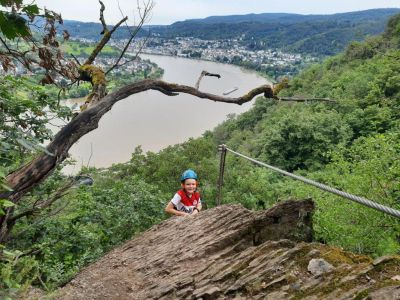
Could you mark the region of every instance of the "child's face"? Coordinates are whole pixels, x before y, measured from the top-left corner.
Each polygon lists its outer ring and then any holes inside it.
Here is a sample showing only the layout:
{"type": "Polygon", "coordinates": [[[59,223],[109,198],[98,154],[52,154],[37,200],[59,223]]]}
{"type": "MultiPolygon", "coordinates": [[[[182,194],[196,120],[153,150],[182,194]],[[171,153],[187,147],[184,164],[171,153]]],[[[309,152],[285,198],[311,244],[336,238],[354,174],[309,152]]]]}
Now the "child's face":
{"type": "Polygon", "coordinates": [[[193,194],[195,192],[197,185],[197,181],[194,179],[186,179],[182,184],[182,186],[188,195],[189,194],[193,194]]]}

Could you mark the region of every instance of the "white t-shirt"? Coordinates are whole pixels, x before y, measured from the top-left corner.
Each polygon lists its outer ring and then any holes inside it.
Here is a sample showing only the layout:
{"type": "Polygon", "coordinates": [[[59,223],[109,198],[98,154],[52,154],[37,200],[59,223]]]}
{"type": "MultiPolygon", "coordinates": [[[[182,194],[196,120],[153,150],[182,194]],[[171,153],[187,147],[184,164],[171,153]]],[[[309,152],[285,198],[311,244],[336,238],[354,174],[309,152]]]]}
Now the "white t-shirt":
{"type": "MultiPolygon", "coordinates": [[[[194,211],[192,210],[197,206],[197,202],[195,205],[191,206],[185,206],[181,201],[181,197],[177,192],[172,199],[171,200],[171,201],[178,211],[182,211],[190,214],[194,211]]],[[[198,203],[201,203],[201,199],[200,200],[199,198],[198,203]]]]}

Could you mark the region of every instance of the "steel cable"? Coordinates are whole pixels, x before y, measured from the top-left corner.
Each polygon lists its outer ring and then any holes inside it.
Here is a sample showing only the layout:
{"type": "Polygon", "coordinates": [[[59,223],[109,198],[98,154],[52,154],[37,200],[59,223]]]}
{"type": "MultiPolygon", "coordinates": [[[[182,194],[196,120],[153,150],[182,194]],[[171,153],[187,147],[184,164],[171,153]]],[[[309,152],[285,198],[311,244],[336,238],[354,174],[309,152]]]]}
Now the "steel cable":
{"type": "Polygon", "coordinates": [[[282,170],[278,168],[256,160],[247,156],[237,152],[229,148],[225,145],[221,145],[222,148],[236,155],[246,159],[256,164],[266,167],[279,173],[303,182],[307,184],[311,185],[323,190],[340,196],[351,200],[363,205],[367,206],[395,217],[400,218],[400,211],[377,203],[368,199],[345,192],[328,186],[304,177],[282,170]]]}

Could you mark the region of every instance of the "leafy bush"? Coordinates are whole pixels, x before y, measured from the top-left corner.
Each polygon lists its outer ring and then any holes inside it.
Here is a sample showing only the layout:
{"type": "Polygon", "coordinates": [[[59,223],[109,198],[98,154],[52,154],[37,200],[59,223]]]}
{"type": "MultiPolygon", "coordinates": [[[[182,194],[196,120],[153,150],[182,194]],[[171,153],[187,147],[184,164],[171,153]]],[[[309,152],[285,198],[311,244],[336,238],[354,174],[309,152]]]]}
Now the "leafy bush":
{"type": "Polygon", "coordinates": [[[8,250],[4,246],[0,244],[0,299],[12,299],[19,295],[39,277],[39,262],[28,256],[23,256],[23,252],[16,250],[12,251],[8,250]]]}
{"type": "MultiPolygon", "coordinates": [[[[399,135],[391,133],[387,135],[376,135],[371,137],[358,139],[351,148],[339,148],[333,155],[333,162],[322,171],[310,174],[315,179],[348,192],[359,195],[395,209],[400,209],[400,204],[398,200],[400,195],[400,148],[398,142],[399,135]]],[[[400,223],[395,218],[356,203],[302,184],[291,183],[293,193],[298,197],[312,196],[317,202],[318,209],[314,219],[317,239],[330,244],[337,245],[354,252],[365,253],[375,256],[379,256],[392,253],[399,253],[400,223]]]]}
{"type": "Polygon", "coordinates": [[[165,203],[160,193],[156,187],[145,183],[136,176],[128,176],[116,182],[114,172],[94,172],[95,182],[94,187],[81,187],[71,192],[52,208],[52,212],[60,210],[58,214],[49,217],[47,211],[43,215],[27,219],[17,225],[13,233],[15,237],[12,244],[14,248],[35,247],[41,250],[36,256],[40,264],[42,280],[46,282],[49,288],[55,287],[69,280],[80,268],[96,259],[112,247],[119,244],[163,219],[164,215],[163,211],[165,203]],[[29,245],[33,241],[35,245],[29,245]],[[23,231],[23,235],[18,234],[23,231]]]}
{"type": "Polygon", "coordinates": [[[328,153],[339,145],[345,145],[351,136],[351,130],[349,126],[343,122],[342,117],[337,112],[324,109],[325,108],[309,108],[303,105],[294,105],[294,106],[282,108],[276,111],[274,115],[267,119],[260,122],[260,136],[257,142],[258,147],[262,148],[260,157],[269,162],[290,171],[298,169],[304,169],[317,168],[329,161],[328,153]]]}

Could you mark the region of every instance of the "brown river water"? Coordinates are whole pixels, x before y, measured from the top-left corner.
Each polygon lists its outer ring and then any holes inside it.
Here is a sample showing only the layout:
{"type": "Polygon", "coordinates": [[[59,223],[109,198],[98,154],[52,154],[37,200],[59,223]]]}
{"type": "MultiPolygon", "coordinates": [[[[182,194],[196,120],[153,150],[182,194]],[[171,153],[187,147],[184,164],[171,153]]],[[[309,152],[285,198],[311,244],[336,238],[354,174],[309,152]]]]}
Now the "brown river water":
{"type": "MultiPolygon", "coordinates": [[[[115,163],[128,161],[135,147],[141,145],[143,150],[156,152],[170,145],[183,142],[191,137],[200,137],[206,130],[210,130],[226,119],[227,114],[238,114],[248,110],[252,105],[252,101],[241,106],[233,104],[218,103],[208,100],[200,99],[190,95],[182,94],[173,97],[167,96],[156,91],[149,91],[130,96],[126,99],[119,101],[100,121],[97,129],[84,136],[70,149],[69,153],[76,161],[76,165],[65,167],[64,172],[68,174],[77,173],[82,166],[108,167],[115,163]]],[[[199,90],[220,95],[238,88],[228,96],[237,97],[260,85],[268,83],[268,81],[255,73],[235,66],[212,62],[165,56],[147,55],[141,55],[145,59],[149,59],[164,69],[165,73],[162,79],[168,82],[194,86],[202,70],[222,75],[220,79],[213,77],[203,77],[199,90]]],[[[80,100],[69,100],[70,105],[80,100]]]]}

